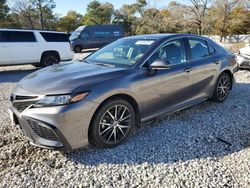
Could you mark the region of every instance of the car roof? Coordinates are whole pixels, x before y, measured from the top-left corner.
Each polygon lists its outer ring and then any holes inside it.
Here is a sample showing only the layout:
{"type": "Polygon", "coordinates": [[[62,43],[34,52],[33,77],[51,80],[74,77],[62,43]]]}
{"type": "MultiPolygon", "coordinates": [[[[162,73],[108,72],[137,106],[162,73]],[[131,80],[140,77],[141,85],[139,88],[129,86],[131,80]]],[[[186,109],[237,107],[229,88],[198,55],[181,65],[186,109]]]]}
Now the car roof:
{"type": "Polygon", "coordinates": [[[44,32],[57,33],[61,33],[66,34],[66,32],[62,32],[49,30],[37,30],[33,29],[35,30],[27,29],[13,29],[1,28],[0,31],[33,31],[44,32]]]}
{"type": "Polygon", "coordinates": [[[130,36],[126,38],[137,39],[144,39],[159,40],[172,38],[177,37],[191,37],[204,39],[206,38],[198,35],[192,34],[174,34],[167,33],[163,34],[150,34],[142,35],[130,36]]]}

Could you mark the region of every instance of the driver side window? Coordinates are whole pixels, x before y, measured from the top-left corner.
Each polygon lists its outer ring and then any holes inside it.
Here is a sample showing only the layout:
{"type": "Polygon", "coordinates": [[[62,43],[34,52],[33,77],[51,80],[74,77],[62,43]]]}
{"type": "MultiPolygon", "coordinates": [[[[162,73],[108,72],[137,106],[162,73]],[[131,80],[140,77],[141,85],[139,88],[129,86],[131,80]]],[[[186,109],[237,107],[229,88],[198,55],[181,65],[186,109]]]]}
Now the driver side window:
{"type": "Polygon", "coordinates": [[[152,64],[155,60],[159,59],[164,61],[169,64],[174,65],[186,62],[186,57],[184,43],[182,39],[176,39],[178,40],[173,40],[166,43],[162,46],[151,56],[149,60],[149,64],[152,64]]]}

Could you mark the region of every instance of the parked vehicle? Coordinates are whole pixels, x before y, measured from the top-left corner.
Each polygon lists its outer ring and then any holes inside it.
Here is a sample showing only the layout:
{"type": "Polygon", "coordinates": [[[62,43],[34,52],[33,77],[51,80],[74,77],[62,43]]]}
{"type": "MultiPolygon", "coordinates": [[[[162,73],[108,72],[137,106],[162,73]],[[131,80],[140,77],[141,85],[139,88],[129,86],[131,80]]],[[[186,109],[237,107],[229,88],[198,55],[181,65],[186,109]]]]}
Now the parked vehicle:
{"type": "Polygon", "coordinates": [[[200,36],[184,34],[158,34],[156,35],[146,35],[129,37],[120,39],[102,48],[89,56],[80,63],[69,62],[52,66],[36,71],[21,80],[11,96],[11,113],[15,123],[19,125],[32,143],[44,147],[68,150],[84,147],[90,143],[100,147],[114,147],[126,140],[134,127],[143,122],[161,115],[181,109],[210,99],[216,102],[223,102],[229,94],[234,80],[233,74],[237,69],[236,62],[232,54],[211,40],[200,36]]]}
{"type": "Polygon", "coordinates": [[[0,65],[5,65],[28,64],[32,64],[36,66],[40,66],[44,67],[50,65],[59,63],[61,61],[71,60],[73,57],[73,53],[70,47],[70,43],[66,33],[40,30],[31,30],[9,29],[0,29],[0,65]]]}
{"type": "Polygon", "coordinates": [[[74,31],[70,37],[72,48],[76,53],[80,53],[83,49],[100,48],[120,38],[124,37],[124,34],[123,27],[119,25],[85,25],[79,27],[74,31]]]}
{"type": "Polygon", "coordinates": [[[240,49],[238,54],[237,57],[237,62],[239,66],[239,69],[245,69],[250,70],[250,46],[249,44],[247,45],[243,48],[240,49]]]}

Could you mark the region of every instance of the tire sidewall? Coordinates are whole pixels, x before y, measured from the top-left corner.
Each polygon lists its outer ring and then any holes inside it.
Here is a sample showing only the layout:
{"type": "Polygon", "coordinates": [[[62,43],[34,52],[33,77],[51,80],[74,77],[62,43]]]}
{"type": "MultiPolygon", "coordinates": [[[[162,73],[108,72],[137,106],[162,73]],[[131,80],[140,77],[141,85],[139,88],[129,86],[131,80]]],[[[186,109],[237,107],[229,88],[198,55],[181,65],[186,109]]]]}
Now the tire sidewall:
{"type": "Polygon", "coordinates": [[[216,102],[219,102],[220,103],[225,101],[230,93],[230,92],[232,88],[232,81],[229,75],[230,74],[224,73],[222,73],[218,78],[216,83],[213,96],[213,100],[216,102]],[[223,100],[218,97],[218,90],[219,84],[222,78],[226,76],[227,78],[228,76],[228,79],[230,83],[229,92],[225,98],[223,100]]]}
{"type": "Polygon", "coordinates": [[[114,147],[118,145],[127,140],[132,130],[134,129],[136,121],[136,116],[135,111],[131,104],[125,100],[121,99],[117,99],[113,100],[110,100],[104,103],[98,110],[95,114],[93,118],[93,120],[90,126],[90,142],[98,147],[107,148],[114,147]],[[113,106],[115,105],[123,105],[127,107],[130,110],[131,114],[131,126],[125,137],[123,138],[118,142],[114,144],[109,144],[104,142],[100,136],[99,133],[99,125],[102,118],[105,112],[113,106]]]}
{"type": "Polygon", "coordinates": [[[60,62],[59,58],[57,54],[49,53],[45,54],[42,58],[41,65],[42,67],[46,67],[54,64],[58,64],[60,62]],[[49,56],[52,56],[53,55],[56,60],[57,58],[57,62],[52,64],[48,64],[48,61],[47,63],[49,56]]]}
{"type": "Polygon", "coordinates": [[[76,52],[74,53],[81,53],[82,49],[82,47],[78,45],[79,46],[76,46],[74,51],[76,52]]]}

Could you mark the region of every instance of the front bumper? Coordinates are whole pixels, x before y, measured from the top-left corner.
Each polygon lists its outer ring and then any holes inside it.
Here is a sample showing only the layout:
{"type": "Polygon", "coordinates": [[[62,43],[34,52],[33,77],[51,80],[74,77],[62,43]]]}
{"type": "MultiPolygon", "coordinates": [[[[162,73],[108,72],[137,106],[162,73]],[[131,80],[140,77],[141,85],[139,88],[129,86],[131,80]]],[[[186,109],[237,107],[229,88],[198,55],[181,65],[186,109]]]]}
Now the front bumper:
{"type": "Polygon", "coordinates": [[[67,105],[50,107],[38,108],[32,108],[32,106],[27,106],[23,109],[16,106],[13,101],[10,105],[10,113],[13,124],[20,128],[31,144],[37,146],[45,148],[61,150],[65,151],[69,151],[75,149],[84,147],[89,145],[88,136],[88,131],[90,122],[92,117],[98,106],[98,104],[91,102],[85,101],[81,101],[76,103],[67,105]]]}

